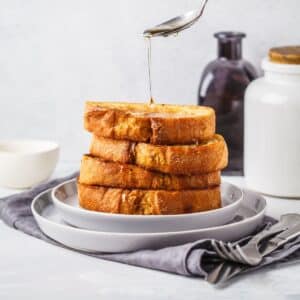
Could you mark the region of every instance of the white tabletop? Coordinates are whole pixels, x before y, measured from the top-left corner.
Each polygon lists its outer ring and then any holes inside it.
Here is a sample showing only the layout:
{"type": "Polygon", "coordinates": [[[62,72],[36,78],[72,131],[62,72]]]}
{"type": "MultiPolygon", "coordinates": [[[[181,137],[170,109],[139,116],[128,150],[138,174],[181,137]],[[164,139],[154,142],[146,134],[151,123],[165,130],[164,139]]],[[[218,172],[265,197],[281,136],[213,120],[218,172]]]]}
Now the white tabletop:
{"type": "MultiPolygon", "coordinates": [[[[195,299],[272,299],[300,299],[300,264],[287,265],[280,268],[273,267],[250,274],[239,279],[226,288],[217,288],[199,279],[180,276],[106,261],[86,256],[48,244],[45,242],[31,237],[8,227],[0,221],[0,299],[6,300],[29,299],[86,299],[90,300],[97,299],[186,299],[190,300],[195,299]]],[[[300,212],[300,201],[267,197],[268,205],[268,214],[277,217],[281,214],[288,212],[300,212]]],[[[54,176],[64,176],[76,169],[76,164],[60,164],[54,176]]],[[[240,185],[245,185],[243,177],[225,177],[224,180],[240,185]]],[[[0,197],[14,193],[14,190],[0,189],[0,197]]]]}

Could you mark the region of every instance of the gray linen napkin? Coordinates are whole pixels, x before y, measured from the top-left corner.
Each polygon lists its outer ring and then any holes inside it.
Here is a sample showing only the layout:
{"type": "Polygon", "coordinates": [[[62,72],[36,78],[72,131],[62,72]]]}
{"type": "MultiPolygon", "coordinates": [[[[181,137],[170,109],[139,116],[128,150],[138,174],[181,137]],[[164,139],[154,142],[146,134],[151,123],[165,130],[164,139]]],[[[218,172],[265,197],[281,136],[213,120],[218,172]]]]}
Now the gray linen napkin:
{"type": "MultiPolygon", "coordinates": [[[[206,279],[207,275],[212,269],[216,267],[216,260],[217,254],[211,249],[211,239],[204,239],[192,243],[155,250],[142,250],[130,253],[111,254],[103,253],[86,253],[79,251],[81,253],[99,258],[132,265],[159,270],[187,276],[197,276],[206,279]]],[[[28,191],[0,199],[0,218],[9,226],[40,239],[58,246],[65,247],[44,235],[37,225],[31,212],[30,204],[35,196],[44,191],[55,186],[61,182],[76,177],[79,173],[75,173],[67,177],[58,179],[39,185],[28,191]]],[[[300,259],[300,238],[286,245],[282,249],[278,250],[267,257],[263,261],[259,266],[246,268],[243,273],[261,268],[274,263],[283,264],[288,260],[290,262],[300,259]]],[[[262,226],[274,223],[276,220],[266,216],[262,226]]]]}

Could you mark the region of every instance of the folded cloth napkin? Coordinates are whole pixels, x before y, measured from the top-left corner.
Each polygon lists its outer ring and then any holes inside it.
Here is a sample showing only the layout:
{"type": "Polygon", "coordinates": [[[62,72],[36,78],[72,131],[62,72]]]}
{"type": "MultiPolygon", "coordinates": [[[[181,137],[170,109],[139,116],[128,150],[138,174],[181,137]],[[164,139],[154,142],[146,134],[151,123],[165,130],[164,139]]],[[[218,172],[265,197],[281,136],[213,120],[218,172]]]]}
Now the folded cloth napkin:
{"type": "MultiPolygon", "coordinates": [[[[111,254],[103,253],[86,253],[79,251],[78,252],[98,258],[114,261],[137,266],[154,269],[187,276],[197,276],[206,279],[208,274],[220,263],[216,261],[217,255],[212,249],[210,239],[203,239],[192,243],[155,250],[142,250],[130,253],[111,254]]],[[[61,182],[76,177],[78,172],[67,177],[58,179],[39,185],[28,191],[0,199],[0,218],[9,226],[50,243],[63,247],[62,245],[44,235],[36,223],[32,214],[30,206],[32,201],[35,196],[44,191],[55,186],[61,182]]],[[[245,267],[242,273],[258,269],[273,263],[281,264],[285,263],[287,259],[292,261],[300,259],[300,238],[286,245],[281,249],[274,252],[265,258],[259,266],[253,267],[245,267]]],[[[274,218],[265,217],[262,227],[267,226],[275,222],[274,218]]]]}

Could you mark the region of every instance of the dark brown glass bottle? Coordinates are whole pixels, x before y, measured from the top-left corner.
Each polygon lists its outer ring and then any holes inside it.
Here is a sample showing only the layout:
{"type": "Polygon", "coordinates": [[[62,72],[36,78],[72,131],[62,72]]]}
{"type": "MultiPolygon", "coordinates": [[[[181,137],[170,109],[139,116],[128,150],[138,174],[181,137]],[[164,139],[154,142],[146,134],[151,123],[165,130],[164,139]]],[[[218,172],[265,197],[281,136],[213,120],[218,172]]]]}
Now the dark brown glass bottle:
{"type": "Polygon", "coordinates": [[[253,66],[248,62],[242,59],[242,39],[247,35],[239,32],[219,32],[214,35],[218,40],[218,58],[207,65],[202,75],[198,92],[198,104],[212,107],[216,110],[217,123],[216,121],[217,132],[224,136],[229,149],[229,165],[225,171],[239,171],[243,172],[243,142],[244,120],[244,93],[246,88],[251,81],[257,77],[257,73],[253,66]]]}

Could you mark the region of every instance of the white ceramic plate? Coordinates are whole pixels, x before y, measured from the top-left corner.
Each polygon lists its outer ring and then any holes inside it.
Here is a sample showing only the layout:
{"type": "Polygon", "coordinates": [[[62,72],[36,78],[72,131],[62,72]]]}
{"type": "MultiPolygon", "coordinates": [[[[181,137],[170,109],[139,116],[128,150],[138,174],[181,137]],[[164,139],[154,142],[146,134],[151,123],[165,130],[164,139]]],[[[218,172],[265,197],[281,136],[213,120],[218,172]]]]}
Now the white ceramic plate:
{"type": "Polygon", "coordinates": [[[175,232],[147,233],[122,233],[102,232],[76,228],[69,225],[63,221],[60,214],[54,205],[51,196],[51,189],[37,196],[32,203],[32,211],[35,218],[42,231],[48,236],[66,246],[74,249],[91,252],[110,252],[114,253],[121,252],[133,251],[141,249],[152,249],[181,244],[194,241],[205,238],[211,238],[220,239],[226,241],[233,241],[252,233],[261,223],[264,216],[266,205],[265,199],[261,196],[255,193],[246,191],[237,215],[234,221],[229,224],[215,227],[194,230],[175,232]]]}
{"type": "Polygon", "coordinates": [[[242,190],[232,184],[226,183],[222,183],[221,189],[222,199],[222,208],[217,209],[204,212],[172,215],[134,215],[116,214],[97,212],[84,209],[78,206],[77,188],[75,179],[63,183],[53,189],[52,196],[53,201],[58,210],[61,214],[62,218],[68,223],[79,228],[109,232],[139,233],[156,232],[168,232],[197,229],[204,228],[226,224],[234,218],[242,200],[243,194],[242,190]]]}

